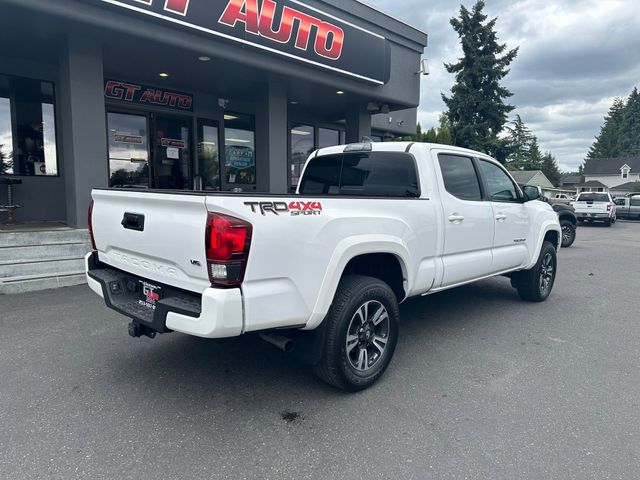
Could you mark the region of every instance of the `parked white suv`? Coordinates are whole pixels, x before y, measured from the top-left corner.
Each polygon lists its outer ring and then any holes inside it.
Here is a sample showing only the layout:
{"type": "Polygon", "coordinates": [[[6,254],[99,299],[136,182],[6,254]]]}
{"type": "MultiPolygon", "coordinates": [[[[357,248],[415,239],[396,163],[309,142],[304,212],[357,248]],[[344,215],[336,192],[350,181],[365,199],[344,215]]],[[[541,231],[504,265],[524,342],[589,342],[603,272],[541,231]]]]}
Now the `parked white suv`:
{"type": "Polygon", "coordinates": [[[130,335],[137,336],[175,331],[206,338],[232,337],[253,332],[288,351],[295,345],[297,353],[314,366],[317,373],[330,384],[350,391],[370,387],[385,371],[394,352],[399,334],[399,303],[411,297],[431,294],[497,275],[509,276],[522,299],[537,302],[547,299],[555,282],[561,231],[557,215],[548,204],[539,201],[539,188],[527,187],[524,194],[501,164],[479,152],[441,145],[409,143],[368,143],[326,148],[312,154],[305,167],[296,195],[114,190],[94,190],[90,218],[94,251],[87,258],[88,285],[113,309],[132,319],[130,335]]]}

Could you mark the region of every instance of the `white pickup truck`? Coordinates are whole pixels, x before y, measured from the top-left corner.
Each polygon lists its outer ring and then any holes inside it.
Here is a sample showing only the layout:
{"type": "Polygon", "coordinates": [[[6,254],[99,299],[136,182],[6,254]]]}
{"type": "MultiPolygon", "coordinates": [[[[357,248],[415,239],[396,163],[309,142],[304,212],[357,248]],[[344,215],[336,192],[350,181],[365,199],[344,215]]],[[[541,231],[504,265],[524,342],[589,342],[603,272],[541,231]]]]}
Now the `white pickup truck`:
{"type": "Polygon", "coordinates": [[[366,143],[326,148],[313,153],[306,164],[296,195],[253,195],[201,192],[94,190],[89,215],[93,249],[86,259],[88,285],[113,309],[132,319],[128,332],[135,337],[173,331],[206,338],[223,338],[258,332],[266,340],[287,350],[295,346],[295,353],[313,365],[319,376],[334,386],[351,391],[369,387],[383,374],[393,355],[399,335],[399,303],[410,297],[427,295],[497,275],[507,275],[523,299],[536,302],[546,300],[554,285],[561,234],[558,217],[549,205],[538,200],[540,189],[528,186],[524,193],[500,164],[483,154],[449,146],[412,143],[366,143]]]}
{"type": "Polygon", "coordinates": [[[617,219],[615,205],[613,200],[609,193],[591,192],[583,192],[578,195],[575,201],[569,204],[575,209],[575,214],[579,223],[587,222],[602,221],[608,227],[615,223],[617,219]]]}

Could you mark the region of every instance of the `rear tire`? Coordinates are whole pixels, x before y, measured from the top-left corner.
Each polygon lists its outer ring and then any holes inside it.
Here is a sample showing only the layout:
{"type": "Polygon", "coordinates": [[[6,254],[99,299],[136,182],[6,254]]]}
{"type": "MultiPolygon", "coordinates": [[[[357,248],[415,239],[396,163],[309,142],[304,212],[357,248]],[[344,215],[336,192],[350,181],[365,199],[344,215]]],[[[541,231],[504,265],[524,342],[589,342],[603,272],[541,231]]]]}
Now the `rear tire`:
{"type": "Polygon", "coordinates": [[[348,275],[341,280],[334,301],[326,318],[326,338],[323,348],[322,360],[314,367],[315,373],[326,382],[335,387],[351,392],[363,390],[371,386],[383,375],[393,356],[399,335],[399,308],[396,296],[387,284],[375,278],[357,275],[348,275]]]}
{"type": "Polygon", "coordinates": [[[564,220],[560,222],[562,230],[562,241],[561,245],[563,248],[567,248],[571,246],[575,242],[576,236],[576,227],[570,220],[564,220]]]}
{"type": "Polygon", "coordinates": [[[612,225],[612,221],[610,220],[606,220],[604,223],[605,227],[611,227],[612,225]]]}
{"type": "Polygon", "coordinates": [[[536,265],[530,270],[521,272],[513,279],[519,295],[523,300],[531,302],[542,302],[546,300],[550,294],[554,286],[557,268],[557,259],[556,250],[554,246],[551,242],[545,241],[543,245],[536,265]]]}

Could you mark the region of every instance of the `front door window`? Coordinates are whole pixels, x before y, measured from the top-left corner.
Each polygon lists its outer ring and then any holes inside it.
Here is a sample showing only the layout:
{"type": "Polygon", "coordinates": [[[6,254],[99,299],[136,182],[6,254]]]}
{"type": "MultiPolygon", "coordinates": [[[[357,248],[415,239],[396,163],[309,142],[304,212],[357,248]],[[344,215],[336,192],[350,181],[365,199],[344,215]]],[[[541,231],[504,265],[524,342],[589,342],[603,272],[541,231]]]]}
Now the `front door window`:
{"type": "Polygon", "coordinates": [[[114,112],[108,112],[109,173],[109,187],[126,188],[189,189],[191,185],[191,131],[189,119],[114,112]]]}
{"type": "Polygon", "coordinates": [[[190,138],[190,121],[185,119],[157,116],[154,120],[154,141],[152,171],[152,187],[160,189],[187,189],[191,188],[190,175],[190,161],[191,157],[190,138]]]}
{"type": "Polygon", "coordinates": [[[149,171],[148,118],[144,115],[138,115],[109,112],[108,117],[109,167],[110,178],[109,183],[110,187],[148,188],[150,186],[149,171]]]}

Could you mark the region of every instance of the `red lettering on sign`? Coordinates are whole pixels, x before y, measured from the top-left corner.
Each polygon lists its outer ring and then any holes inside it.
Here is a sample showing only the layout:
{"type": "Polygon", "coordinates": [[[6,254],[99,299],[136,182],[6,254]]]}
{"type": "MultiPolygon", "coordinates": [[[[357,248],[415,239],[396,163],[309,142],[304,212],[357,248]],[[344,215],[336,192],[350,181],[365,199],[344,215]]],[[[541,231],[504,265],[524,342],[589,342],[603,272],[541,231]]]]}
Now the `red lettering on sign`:
{"type": "Polygon", "coordinates": [[[138,85],[113,81],[108,81],[105,86],[105,97],[120,100],[124,100],[130,102],[134,100],[135,94],[142,88],[138,85]]]}
{"type": "Polygon", "coordinates": [[[166,0],[164,9],[171,12],[180,14],[181,15],[186,16],[189,5],[189,0],[166,0]]]}
{"type": "Polygon", "coordinates": [[[245,24],[245,28],[247,32],[257,35],[259,34],[259,28],[258,7],[257,0],[230,0],[230,1],[222,15],[219,22],[234,28],[237,22],[241,22],[245,24]]]}
{"type": "Polygon", "coordinates": [[[297,21],[298,25],[295,47],[301,50],[308,51],[312,34],[316,31],[314,45],[314,51],[319,55],[336,61],[341,57],[344,43],[344,30],[332,24],[323,21],[317,18],[286,6],[283,9],[279,25],[274,25],[277,3],[273,0],[263,0],[261,9],[259,9],[258,0],[230,0],[218,22],[235,29],[238,22],[244,23],[246,32],[264,37],[280,43],[288,43],[291,39],[294,25],[297,21]]]}
{"type": "Polygon", "coordinates": [[[285,44],[289,42],[291,39],[293,27],[293,16],[285,16],[284,11],[280,25],[280,27],[276,30],[273,24],[275,16],[276,3],[271,0],[264,0],[263,3],[259,23],[259,30],[261,35],[277,42],[285,44]]]}
{"type": "MultiPolygon", "coordinates": [[[[189,0],[165,0],[164,10],[186,16],[189,5],[189,0]]],[[[134,0],[140,3],[150,6],[153,4],[154,0],[134,0]]]]}

